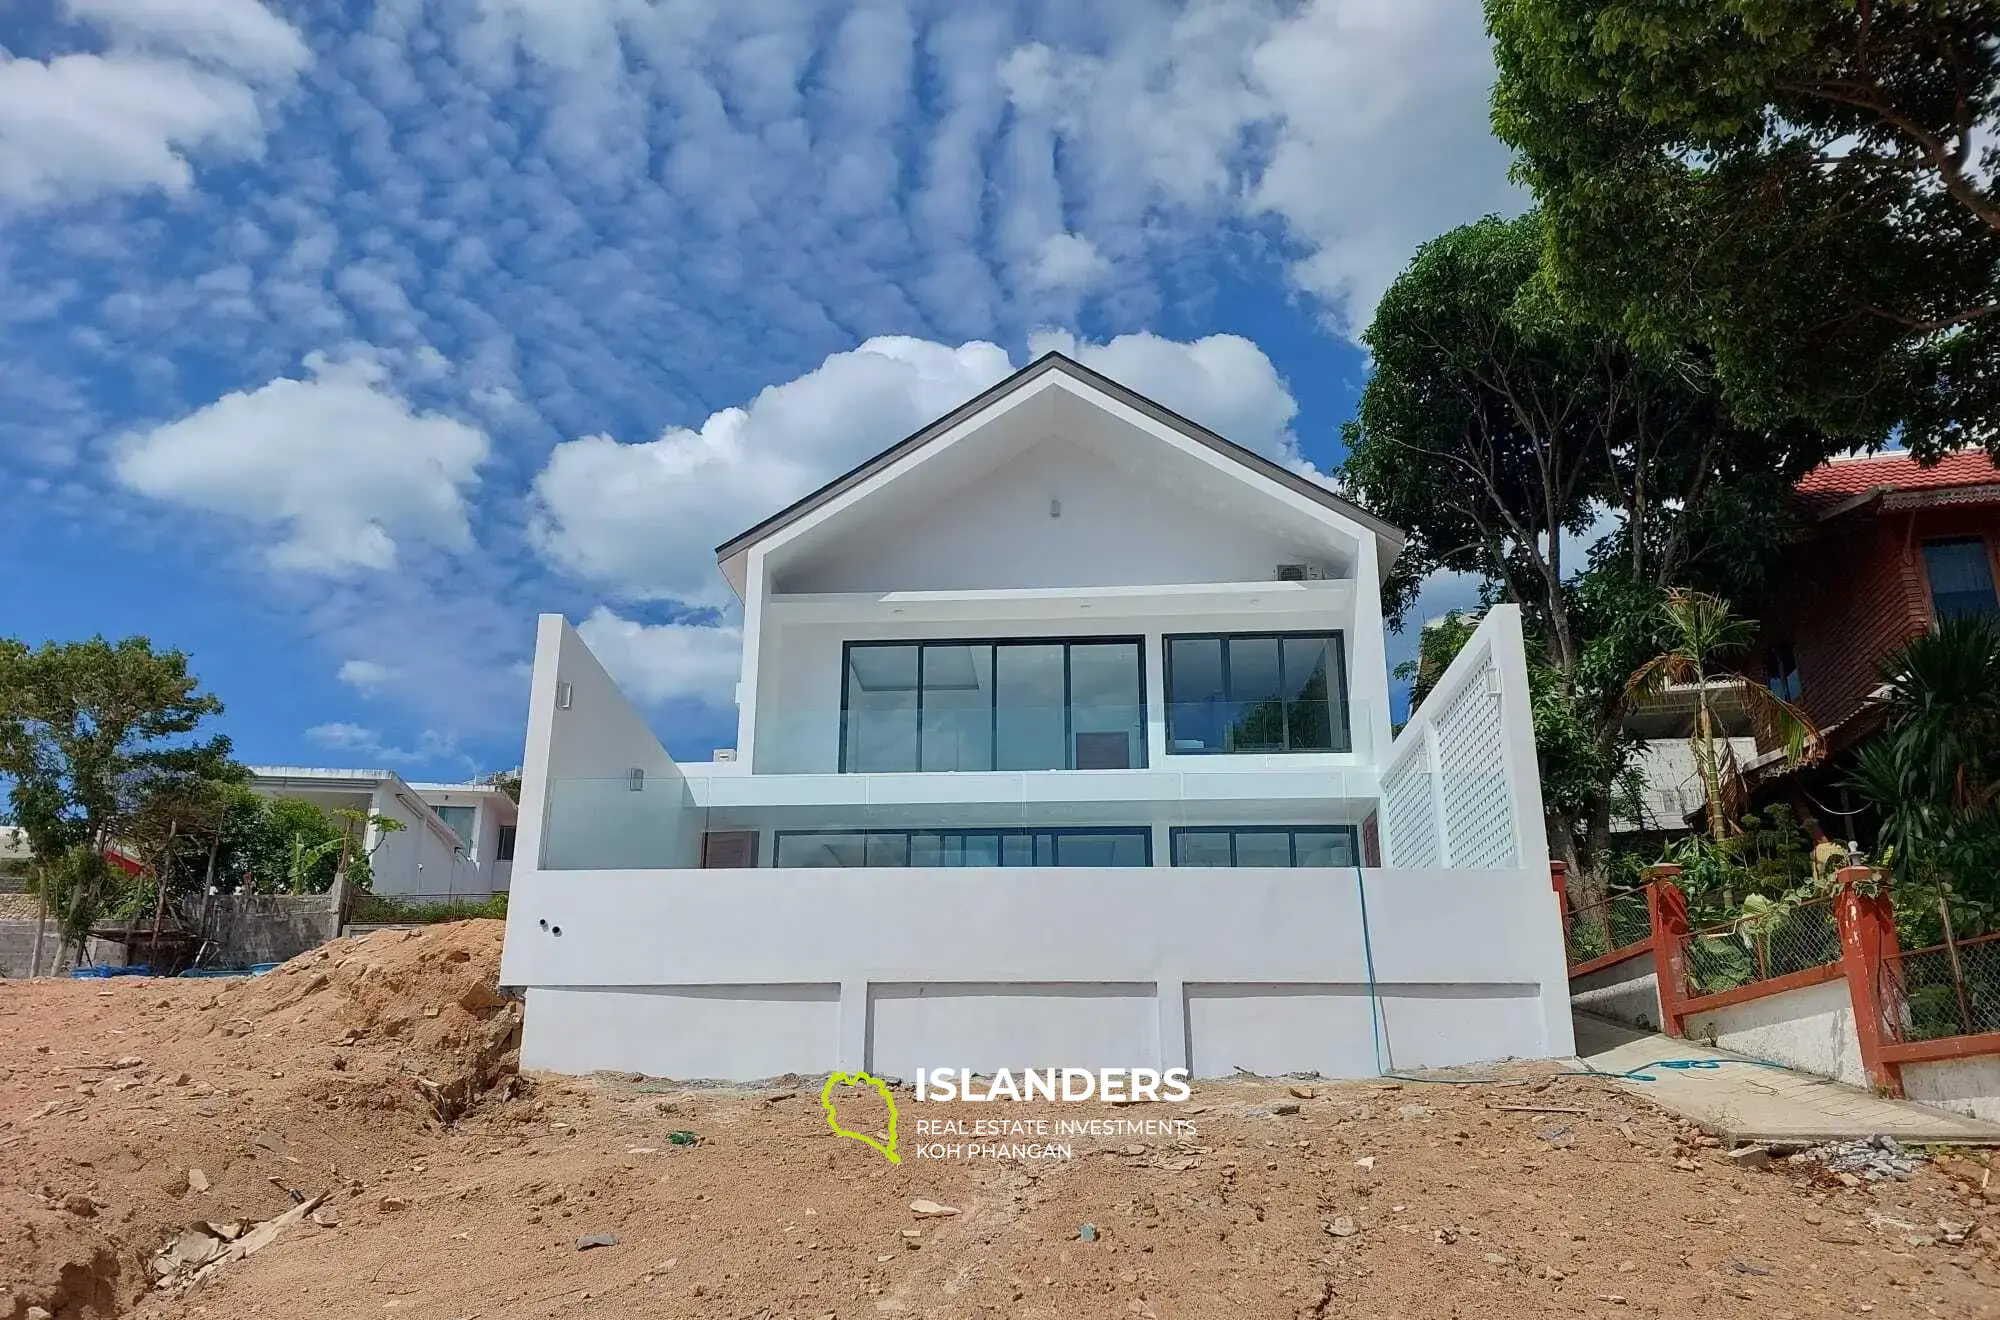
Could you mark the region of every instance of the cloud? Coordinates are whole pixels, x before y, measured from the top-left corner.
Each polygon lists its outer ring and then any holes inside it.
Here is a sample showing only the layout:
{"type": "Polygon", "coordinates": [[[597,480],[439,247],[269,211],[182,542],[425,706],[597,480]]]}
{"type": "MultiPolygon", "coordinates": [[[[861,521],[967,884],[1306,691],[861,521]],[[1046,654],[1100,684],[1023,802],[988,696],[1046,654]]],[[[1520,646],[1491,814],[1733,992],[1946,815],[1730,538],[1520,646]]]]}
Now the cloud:
{"type": "Polygon", "coordinates": [[[304,735],[308,740],[331,751],[357,755],[379,765],[423,765],[444,762],[462,765],[469,771],[477,766],[472,758],[461,752],[455,735],[431,729],[422,730],[413,746],[404,747],[387,744],[377,730],[349,722],[331,722],[307,728],[304,735]]]}
{"type": "Polygon", "coordinates": [[[1236,0],[1194,0],[1166,22],[1138,21],[1099,50],[1067,49],[1038,42],[1016,48],[1002,70],[1010,102],[1023,120],[1051,127],[1064,148],[1072,206],[1090,233],[1182,230],[1226,218],[1277,220],[1298,255],[1290,267],[1295,284],[1322,301],[1341,328],[1356,334],[1418,242],[1489,211],[1518,209],[1523,199],[1507,180],[1508,153],[1489,133],[1487,104],[1494,71],[1477,0],[1310,0],[1295,8],[1236,0]]]}
{"type": "Polygon", "coordinates": [[[364,693],[379,689],[395,677],[395,668],[365,659],[349,659],[342,664],[336,674],[339,681],[364,693]]]}
{"type": "Polygon", "coordinates": [[[216,0],[195,6],[169,0],[69,0],[69,12],[107,31],[111,47],[102,53],[66,53],[41,62],[0,51],[0,201],[31,208],[150,187],[181,195],[192,185],[194,156],[240,159],[258,154],[265,134],[267,102],[289,86],[311,57],[300,33],[253,0],[216,0]]]}
{"type": "Polygon", "coordinates": [[[714,563],[713,547],[1006,376],[1011,367],[1003,349],[977,341],[954,347],[896,336],[869,340],[850,352],[836,353],[802,376],[762,390],[745,405],[714,412],[697,428],[670,428],[652,442],[624,445],[603,434],[558,444],[534,482],[530,537],[551,563],[622,598],[721,604],[728,598],[714,563]]]}
{"type": "Polygon", "coordinates": [[[397,563],[399,540],[463,551],[472,545],[465,499],[490,448],[484,432],[438,413],[419,413],[385,385],[387,372],[379,361],[363,356],[337,361],[313,352],[304,360],[310,379],[278,378],[253,391],[230,394],[178,421],[124,437],[117,445],[112,469],[120,483],[146,496],[201,512],[227,514],[277,537],[265,552],[273,568],[324,574],[388,569],[397,563]]]}
{"type": "Polygon", "coordinates": [[[716,708],[731,707],[740,670],[741,628],[736,626],[677,623],[645,624],[627,619],[600,605],[577,628],[578,634],[626,695],[643,704],[657,705],[676,700],[692,700],[716,708]]]}
{"type": "Polygon", "coordinates": [[[1085,290],[1100,283],[1110,271],[1110,264],[1089,238],[1073,233],[1061,233],[1050,236],[1041,246],[1036,257],[1032,276],[1036,284],[1044,288],[1085,290]]]}

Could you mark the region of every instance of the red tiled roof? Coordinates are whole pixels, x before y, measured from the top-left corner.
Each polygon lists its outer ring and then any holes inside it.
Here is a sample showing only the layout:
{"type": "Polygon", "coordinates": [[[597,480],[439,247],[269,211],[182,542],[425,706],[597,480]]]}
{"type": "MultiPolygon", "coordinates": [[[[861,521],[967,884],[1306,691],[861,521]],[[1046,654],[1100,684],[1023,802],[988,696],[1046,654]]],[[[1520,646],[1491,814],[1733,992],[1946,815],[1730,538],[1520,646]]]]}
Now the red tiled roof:
{"type": "Polygon", "coordinates": [[[1922,467],[1909,454],[1900,451],[1855,458],[1835,459],[1810,471],[1796,486],[1802,505],[1810,512],[1822,512],[1875,490],[1898,491],[1931,490],[2000,485],[2000,471],[1984,449],[1968,449],[1949,454],[1934,466],[1922,467]]]}

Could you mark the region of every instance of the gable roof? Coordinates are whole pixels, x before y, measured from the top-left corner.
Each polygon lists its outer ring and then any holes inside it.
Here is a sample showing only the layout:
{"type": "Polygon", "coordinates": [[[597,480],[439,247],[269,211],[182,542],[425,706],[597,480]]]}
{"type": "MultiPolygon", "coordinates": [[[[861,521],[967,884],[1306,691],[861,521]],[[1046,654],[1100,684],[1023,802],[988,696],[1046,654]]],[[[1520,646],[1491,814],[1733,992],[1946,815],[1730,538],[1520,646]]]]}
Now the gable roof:
{"type": "Polygon", "coordinates": [[[1975,489],[2000,485],[2000,471],[1983,447],[1949,453],[1933,466],[1922,466],[1911,454],[1901,451],[1832,460],[1809,471],[1795,487],[1803,511],[1823,517],[1845,511],[1850,507],[1871,497],[1921,491],[1932,492],[1975,489]]]}
{"type": "Polygon", "coordinates": [[[1051,351],[939,418],[717,547],[718,562],[726,562],[794,523],[983,410],[1049,372],[1062,372],[1196,442],[1368,528],[1384,546],[1380,567],[1384,573],[1406,541],[1406,533],[1322,485],[1204,427],[1059,352],[1051,351]]]}

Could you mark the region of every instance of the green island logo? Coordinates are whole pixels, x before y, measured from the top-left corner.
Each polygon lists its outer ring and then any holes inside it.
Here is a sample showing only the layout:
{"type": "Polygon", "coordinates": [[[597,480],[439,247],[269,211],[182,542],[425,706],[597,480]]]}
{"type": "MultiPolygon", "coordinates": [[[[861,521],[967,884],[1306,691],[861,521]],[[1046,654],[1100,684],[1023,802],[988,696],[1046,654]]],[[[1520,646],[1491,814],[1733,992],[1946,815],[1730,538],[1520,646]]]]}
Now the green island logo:
{"type": "Polygon", "coordinates": [[[820,1101],[828,1126],[838,1136],[853,1139],[876,1150],[892,1163],[901,1163],[897,1147],[897,1108],[889,1084],[863,1071],[854,1073],[836,1072],[831,1074],[821,1092],[820,1101]],[[836,1087],[845,1084],[872,1087],[884,1101],[888,1112],[887,1139],[883,1142],[863,1133],[843,1128],[837,1120],[833,1094],[836,1087]]]}

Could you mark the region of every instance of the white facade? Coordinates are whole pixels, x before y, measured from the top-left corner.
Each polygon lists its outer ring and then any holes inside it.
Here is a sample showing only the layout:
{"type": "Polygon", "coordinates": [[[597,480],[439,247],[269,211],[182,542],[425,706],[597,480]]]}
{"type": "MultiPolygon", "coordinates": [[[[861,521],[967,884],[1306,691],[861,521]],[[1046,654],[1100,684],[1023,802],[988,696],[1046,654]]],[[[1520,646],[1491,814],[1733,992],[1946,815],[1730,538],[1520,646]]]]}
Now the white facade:
{"type": "Polygon", "coordinates": [[[303,798],[331,811],[349,809],[396,821],[403,828],[385,831],[371,823],[364,842],[371,854],[374,893],[420,903],[475,902],[510,890],[518,808],[500,789],[484,784],[410,784],[391,770],[264,766],[251,768],[251,788],[269,797],[303,798]]]}
{"type": "Polygon", "coordinates": [[[524,1058],[531,1066],[735,1078],[865,1067],[894,1074],[919,1066],[1134,1065],[1369,1075],[1382,1068],[1570,1052],[1566,979],[1541,826],[1517,612],[1496,609],[1401,740],[1391,742],[1380,589],[1402,536],[1311,481],[1256,458],[1059,357],[1050,357],[721,549],[722,571],[745,603],[736,751],[707,764],[675,764],[563,619],[545,615],[538,634],[522,801],[522,875],[511,910],[502,981],[529,989],[524,1058]],[[1400,803],[1388,871],[1378,864],[1385,766],[1423,795],[1400,803]],[[1420,816],[1447,846],[1418,857],[1420,816]]]}

